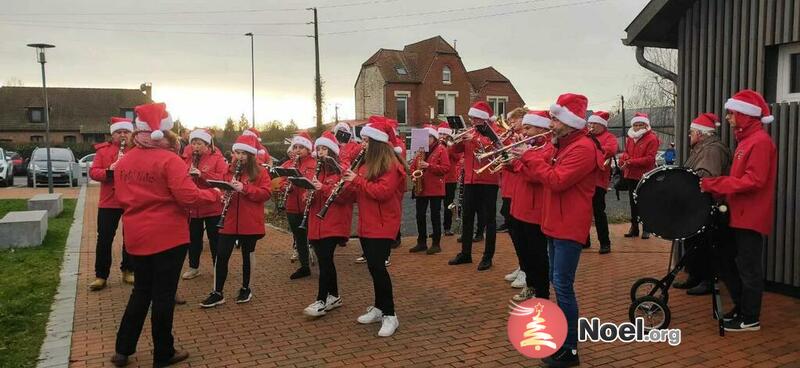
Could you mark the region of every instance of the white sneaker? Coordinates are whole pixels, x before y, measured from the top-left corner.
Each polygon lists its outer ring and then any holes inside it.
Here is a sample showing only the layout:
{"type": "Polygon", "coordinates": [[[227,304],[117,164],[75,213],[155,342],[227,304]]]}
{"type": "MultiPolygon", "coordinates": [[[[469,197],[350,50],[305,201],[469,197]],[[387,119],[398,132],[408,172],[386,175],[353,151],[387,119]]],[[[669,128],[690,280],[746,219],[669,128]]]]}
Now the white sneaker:
{"type": "Polygon", "coordinates": [[[326,303],[322,301],[318,300],[304,309],[303,313],[309,316],[316,317],[322,316],[326,314],[326,303]]]}
{"type": "Polygon", "coordinates": [[[198,277],[200,273],[198,269],[194,268],[190,268],[185,272],[183,273],[182,278],[186,280],[192,279],[198,277]]]}
{"type": "Polygon", "coordinates": [[[361,264],[366,263],[366,258],[363,256],[361,256],[355,259],[355,263],[361,264]]]}
{"type": "Polygon", "coordinates": [[[357,321],[362,324],[369,324],[379,322],[383,319],[383,314],[381,310],[373,306],[367,307],[367,313],[362,315],[357,318],[357,321]]]}
{"type": "Polygon", "coordinates": [[[337,296],[328,295],[327,298],[325,305],[325,311],[329,311],[339,307],[342,306],[342,298],[337,296]]]}
{"type": "Polygon", "coordinates": [[[378,336],[383,337],[388,337],[393,335],[399,326],[399,321],[397,316],[383,316],[382,320],[382,324],[381,328],[378,333],[378,336]]]}
{"type": "Polygon", "coordinates": [[[517,277],[518,273],[522,271],[521,270],[519,267],[512,272],[504,276],[504,279],[509,282],[513,282],[517,277]]]}
{"type": "Polygon", "coordinates": [[[516,278],[511,284],[511,288],[524,288],[526,285],[526,275],[524,271],[519,271],[516,278]]]}

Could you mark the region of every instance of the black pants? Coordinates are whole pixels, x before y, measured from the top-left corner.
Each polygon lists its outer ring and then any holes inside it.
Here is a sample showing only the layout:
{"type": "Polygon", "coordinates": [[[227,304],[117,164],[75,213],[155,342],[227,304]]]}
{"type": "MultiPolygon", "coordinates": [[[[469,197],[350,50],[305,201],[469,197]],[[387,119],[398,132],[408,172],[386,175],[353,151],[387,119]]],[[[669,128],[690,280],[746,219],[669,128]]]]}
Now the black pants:
{"type": "MultiPolygon", "coordinates": [[[[607,216],[605,212],[606,206],[605,200],[606,190],[599,187],[595,187],[595,191],[592,202],[593,206],[593,214],[595,226],[599,241],[601,246],[606,246],[610,247],[610,242],[607,216]]],[[[591,244],[590,237],[587,237],[586,245],[588,246],[591,244]]]]}
{"type": "Polygon", "coordinates": [[[549,266],[548,243],[547,239],[541,229],[540,225],[525,222],[515,219],[511,222],[514,229],[512,233],[514,247],[519,255],[521,270],[525,272],[527,286],[534,289],[536,297],[541,298],[549,299],[550,291],[549,266]]]}
{"type": "MultiPolygon", "coordinates": [[[[634,179],[628,179],[626,178],[629,197],[630,212],[631,220],[632,227],[636,227],[635,228],[638,233],[638,208],[634,200],[634,193],[637,186],[640,180],[634,179]]],[[[641,230],[644,231],[644,229],[641,230]]]]}
{"type": "Polygon", "coordinates": [[[510,197],[508,198],[502,198],[502,202],[500,212],[504,219],[504,224],[508,227],[510,227],[510,217],[511,219],[510,213],[511,199],[510,197]]]}
{"type": "Polygon", "coordinates": [[[441,215],[442,197],[416,197],[416,217],[418,232],[417,244],[425,244],[427,241],[427,217],[426,217],[428,205],[429,203],[431,208],[432,236],[433,240],[437,242],[441,239],[441,233],[442,229],[441,224],[441,215]]]}
{"type": "Polygon", "coordinates": [[[212,216],[203,218],[194,218],[190,219],[190,230],[189,265],[192,268],[198,269],[203,248],[203,232],[205,229],[209,242],[212,260],[212,265],[216,257],[219,229],[217,226],[221,216],[212,216]]]}
{"type": "Polygon", "coordinates": [[[723,259],[732,260],[732,264],[721,265],[721,274],[735,306],[746,321],[758,320],[760,316],[762,297],[764,286],[764,272],[762,267],[763,237],[760,233],[751,230],[732,228],[733,244],[721,245],[727,254],[723,259]]]}
{"type": "Polygon", "coordinates": [[[454,200],[457,183],[445,183],[445,196],[443,204],[444,210],[444,217],[443,226],[445,231],[451,230],[453,218],[453,211],[449,209],[450,204],[452,204],[454,200]]]}
{"type": "Polygon", "coordinates": [[[477,213],[479,228],[482,221],[486,228],[485,241],[485,247],[483,257],[485,259],[492,260],[495,251],[496,233],[496,204],[498,185],[482,184],[469,184],[464,186],[464,213],[462,237],[462,253],[471,257],[473,239],[468,235],[473,233],[473,226],[475,217],[477,213]]]}
{"type": "Polygon", "coordinates": [[[336,270],[334,262],[334,253],[338,245],[348,239],[343,237],[331,237],[318,240],[311,240],[310,242],[315,251],[318,259],[319,271],[319,279],[317,300],[325,302],[328,295],[335,296],[339,296],[336,270]]]}
{"type": "Polygon", "coordinates": [[[254,251],[257,240],[261,238],[261,235],[235,235],[219,234],[219,246],[216,260],[214,264],[214,291],[223,293],[224,285],[226,281],[228,273],[228,266],[230,258],[233,252],[236,241],[239,243],[242,254],[242,272],[243,270],[242,285],[243,288],[249,288],[251,273],[251,267],[255,257],[254,251]]]}
{"type": "Polygon", "coordinates": [[[372,278],[375,296],[375,301],[374,306],[382,311],[384,315],[395,316],[392,286],[389,274],[385,266],[384,262],[388,256],[393,239],[360,238],[363,253],[367,261],[368,268],[372,278]]]}
{"type": "Polygon", "coordinates": [[[287,217],[298,253],[298,257],[301,267],[308,268],[309,266],[309,253],[307,237],[307,230],[299,228],[304,214],[297,214],[287,213],[287,217]]]}
{"type": "Polygon", "coordinates": [[[182,266],[185,260],[188,244],[184,244],[157,254],[146,256],[129,256],[134,264],[135,283],[117,333],[116,342],[116,352],[123,355],[132,355],[135,351],[148,311],[151,311],[151,326],[154,349],[154,361],[161,362],[166,361],[174,355],[174,339],[172,333],[175,296],[182,266]]]}
{"type": "MultiPolygon", "coordinates": [[[[97,278],[108,279],[112,260],[112,249],[113,243],[120,219],[123,213],[123,209],[105,208],[98,208],[97,221],[97,237],[95,267],[95,275],[97,278]]],[[[132,271],[132,266],[127,252],[123,243],[122,257],[120,267],[121,271],[132,271]]]]}

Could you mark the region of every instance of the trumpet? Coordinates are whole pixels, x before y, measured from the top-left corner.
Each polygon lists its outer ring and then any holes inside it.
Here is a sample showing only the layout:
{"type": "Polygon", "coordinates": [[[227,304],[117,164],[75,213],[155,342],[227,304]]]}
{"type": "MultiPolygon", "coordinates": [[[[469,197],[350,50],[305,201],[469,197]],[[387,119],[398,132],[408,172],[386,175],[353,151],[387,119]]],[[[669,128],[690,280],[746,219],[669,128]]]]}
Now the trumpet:
{"type": "Polygon", "coordinates": [[[505,153],[514,148],[521,145],[526,144],[541,138],[545,137],[551,133],[549,130],[542,133],[527,137],[521,140],[507,145],[492,151],[489,151],[476,156],[477,160],[483,160],[493,156],[505,153]]]}
{"type": "Polygon", "coordinates": [[[461,143],[464,139],[467,133],[473,133],[475,130],[474,126],[464,131],[453,136],[451,139],[452,144],[456,144],[461,143]]]}

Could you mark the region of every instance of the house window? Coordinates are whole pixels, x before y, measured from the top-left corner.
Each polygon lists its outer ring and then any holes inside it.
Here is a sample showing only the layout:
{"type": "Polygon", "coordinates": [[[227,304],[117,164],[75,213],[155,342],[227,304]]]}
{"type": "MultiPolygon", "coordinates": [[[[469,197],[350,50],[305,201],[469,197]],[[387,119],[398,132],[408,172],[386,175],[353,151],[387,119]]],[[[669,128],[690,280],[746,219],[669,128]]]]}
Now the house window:
{"type": "Polygon", "coordinates": [[[777,102],[781,102],[800,101],[800,43],[789,44],[780,47],[778,59],[778,75],[776,97],[777,102]]]}
{"type": "Polygon", "coordinates": [[[120,108],[120,116],[133,120],[134,116],[134,109],[130,108],[120,108]]]}
{"type": "Polygon", "coordinates": [[[402,66],[396,66],[396,70],[397,74],[402,75],[407,75],[407,70],[402,66]]]}
{"type": "Polygon", "coordinates": [[[508,99],[508,97],[504,96],[487,96],[487,102],[491,107],[495,114],[495,116],[505,116],[508,99]]]}
{"type": "Polygon", "coordinates": [[[28,117],[28,121],[31,123],[43,123],[44,121],[44,108],[40,107],[28,107],[27,109],[28,117]]]}
{"type": "Polygon", "coordinates": [[[410,96],[410,92],[404,91],[395,91],[396,105],[396,119],[400,125],[408,124],[408,101],[410,96]]]}
{"type": "Polygon", "coordinates": [[[441,120],[444,120],[446,116],[451,116],[455,115],[455,106],[456,98],[459,94],[457,92],[443,91],[436,91],[437,102],[436,113],[438,118],[441,120]]]}
{"type": "Polygon", "coordinates": [[[451,70],[448,66],[444,66],[442,74],[442,78],[443,84],[451,84],[452,82],[452,75],[451,70]]]}
{"type": "Polygon", "coordinates": [[[77,141],[76,136],[72,136],[70,135],[68,136],[64,136],[64,143],[76,143],[77,141]]]}
{"type": "Polygon", "coordinates": [[[44,137],[39,135],[35,135],[30,137],[30,141],[33,143],[39,143],[44,142],[44,137]]]}

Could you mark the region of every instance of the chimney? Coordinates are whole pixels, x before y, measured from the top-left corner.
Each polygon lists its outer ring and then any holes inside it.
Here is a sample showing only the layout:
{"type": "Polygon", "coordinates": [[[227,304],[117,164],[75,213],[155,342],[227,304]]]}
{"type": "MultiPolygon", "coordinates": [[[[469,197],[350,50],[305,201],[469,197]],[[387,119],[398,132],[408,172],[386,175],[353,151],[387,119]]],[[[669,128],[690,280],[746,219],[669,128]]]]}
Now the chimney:
{"type": "Polygon", "coordinates": [[[152,85],[149,81],[140,85],[140,91],[146,96],[148,100],[152,101],[152,85]]]}

